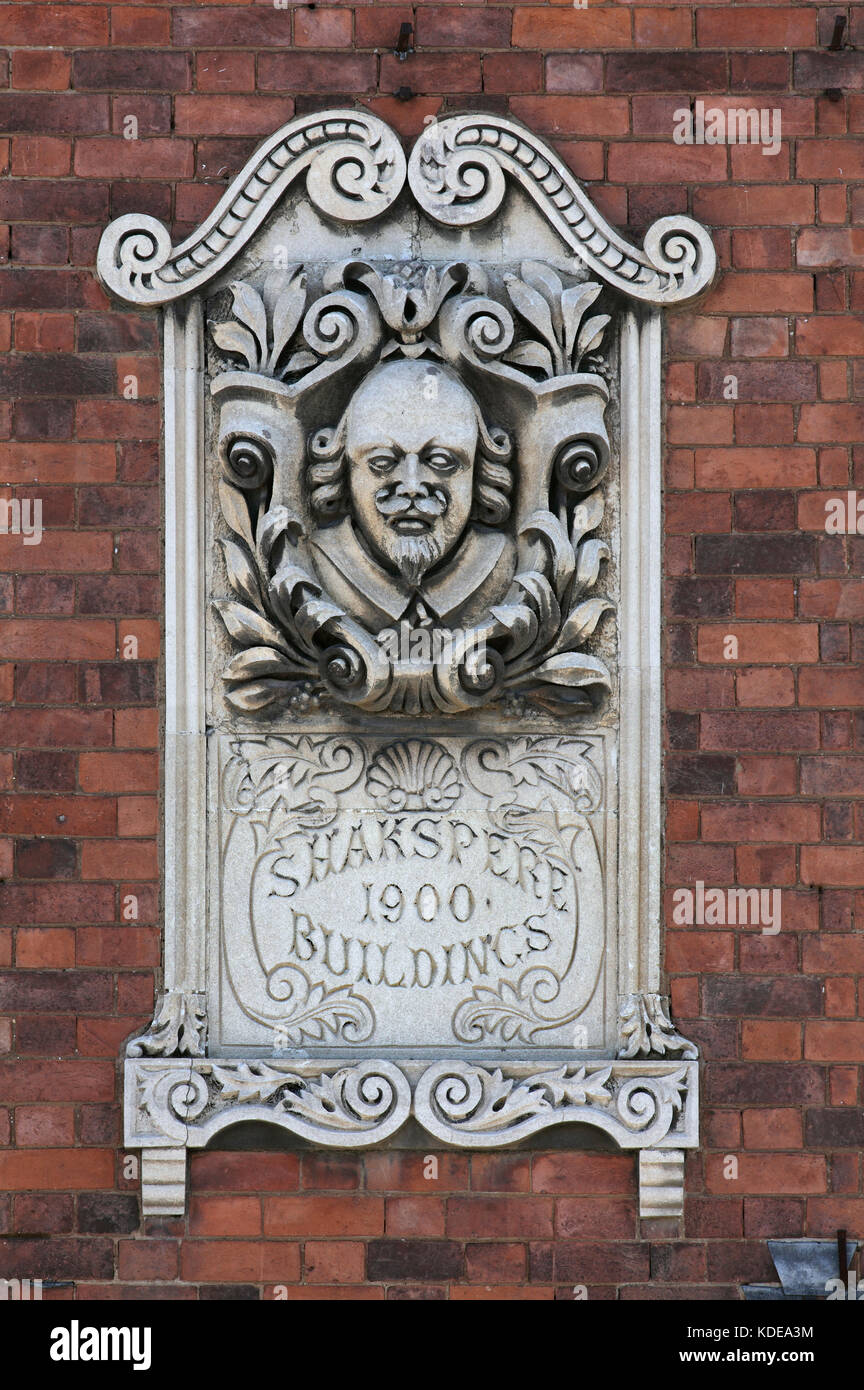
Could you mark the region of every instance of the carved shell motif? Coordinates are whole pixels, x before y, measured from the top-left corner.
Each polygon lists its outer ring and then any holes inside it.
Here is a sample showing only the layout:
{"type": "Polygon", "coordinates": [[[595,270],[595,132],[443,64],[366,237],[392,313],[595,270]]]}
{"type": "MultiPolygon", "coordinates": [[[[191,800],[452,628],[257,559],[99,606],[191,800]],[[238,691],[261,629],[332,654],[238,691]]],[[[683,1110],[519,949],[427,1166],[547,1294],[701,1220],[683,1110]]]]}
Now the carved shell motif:
{"type": "Polygon", "coordinates": [[[366,779],[366,792],[384,809],[390,811],[431,809],[448,810],[461,795],[462,785],[453,758],[440,744],[413,739],[408,741],[392,743],[381,749],[371,762],[366,779]]]}

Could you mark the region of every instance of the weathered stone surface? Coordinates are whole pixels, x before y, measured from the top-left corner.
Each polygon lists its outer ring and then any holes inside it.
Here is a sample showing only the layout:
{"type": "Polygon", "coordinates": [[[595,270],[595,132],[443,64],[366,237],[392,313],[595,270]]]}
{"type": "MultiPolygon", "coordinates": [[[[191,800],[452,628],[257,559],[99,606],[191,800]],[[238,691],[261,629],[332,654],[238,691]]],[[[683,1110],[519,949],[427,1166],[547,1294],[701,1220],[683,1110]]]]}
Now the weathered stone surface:
{"type": "MultiPolygon", "coordinates": [[[[183,1205],[182,1154],[240,1116],[270,1122],[336,1149],[382,1142],[413,1114],[435,1138],[480,1149],[515,1141],[564,1120],[595,1124],[623,1146],[651,1150],[645,1172],[670,1209],[679,1201],[678,1154],[696,1141],[696,1048],[677,1033],[659,989],[659,306],[689,299],[712,280],[715,256],[706,233],[686,216],[661,218],[635,248],[602,219],[558,157],[526,128],[489,112],[432,123],[406,159],[392,130],[366,111],[301,115],[255,152],[202,227],[177,248],[154,218],[125,214],[104,232],[97,263],[106,288],[132,305],[165,307],[167,628],[165,990],[150,1028],[129,1045],[126,1142],[146,1150],[145,1209],[169,1214],[183,1205]],[[657,1179],[668,1150],[676,1181],[657,1179]]],[[[418,1277],[400,1242],[383,1242],[377,1255],[398,1279],[418,1277]]]]}

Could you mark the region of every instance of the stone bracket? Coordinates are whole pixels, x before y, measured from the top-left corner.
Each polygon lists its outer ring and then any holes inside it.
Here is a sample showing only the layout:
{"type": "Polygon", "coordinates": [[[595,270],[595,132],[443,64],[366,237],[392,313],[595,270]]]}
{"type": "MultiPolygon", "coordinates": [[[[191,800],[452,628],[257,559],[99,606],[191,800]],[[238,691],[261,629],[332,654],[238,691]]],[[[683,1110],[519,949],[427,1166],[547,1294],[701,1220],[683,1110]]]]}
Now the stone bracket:
{"type": "Polygon", "coordinates": [[[505,1063],[456,1059],[434,1063],[382,1061],[202,1058],[132,1059],[126,1060],[126,1147],[142,1149],[143,1215],[182,1213],[185,1204],[184,1149],[204,1146],[222,1129],[244,1120],[269,1123],[327,1147],[364,1148],[384,1142],[412,1115],[433,1139],[445,1144],[471,1149],[507,1147],[557,1124],[587,1124],[605,1131],[623,1149],[640,1149],[640,1215],[678,1215],[683,1201],[683,1150],[698,1143],[698,1062],[649,1060],[538,1061],[505,1063]]]}

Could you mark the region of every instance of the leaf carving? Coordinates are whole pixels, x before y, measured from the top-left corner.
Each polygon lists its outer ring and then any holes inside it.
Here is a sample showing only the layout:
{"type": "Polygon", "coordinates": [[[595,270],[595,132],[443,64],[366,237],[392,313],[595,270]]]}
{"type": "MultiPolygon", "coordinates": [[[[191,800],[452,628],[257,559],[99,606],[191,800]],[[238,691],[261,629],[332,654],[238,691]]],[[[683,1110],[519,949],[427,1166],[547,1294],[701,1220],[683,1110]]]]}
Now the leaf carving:
{"type": "Polygon", "coordinates": [[[254,549],[254,544],[250,520],[245,500],[237,489],[228,484],[225,480],[220,480],[218,486],[221,508],[225,520],[231,530],[238,536],[245,540],[250,550],[254,549]]]}
{"type": "Polygon", "coordinates": [[[580,331],[576,351],[576,358],[577,362],[586,354],[597,349],[601,344],[605,327],[610,321],[610,315],[599,315],[588,320],[580,331]]]}
{"type": "Polygon", "coordinates": [[[214,605],[221,617],[230,636],[243,646],[270,646],[288,652],[283,636],[273,624],[256,612],[235,601],[216,599],[214,605]]]}
{"type": "Polygon", "coordinates": [[[267,366],[270,373],[275,374],[280,359],[287,345],[297,328],[306,305],[306,276],[298,266],[288,284],[278,297],[273,308],[272,323],[273,344],[267,366]]]}
{"type": "Polygon", "coordinates": [[[578,358],[578,354],[573,354],[579,328],[584,314],[601,292],[602,287],[599,283],[589,282],[590,283],[575,286],[564,291],[561,301],[562,313],[564,324],[564,350],[567,361],[575,367],[574,356],[578,358]]]}
{"type": "Polygon", "coordinates": [[[549,306],[542,295],[512,274],[507,274],[504,278],[508,294],[514,306],[522,317],[526,320],[545,341],[554,357],[558,346],[549,306]]]}
{"type": "Polygon", "coordinates": [[[245,548],[226,538],[219,538],[225,557],[228,579],[235,592],[253,608],[260,609],[261,605],[260,589],[254,567],[245,548]]]}
{"type": "Polygon", "coordinates": [[[258,364],[258,355],[257,346],[253,335],[238,323],[226,322],[211,327],[211,332],[214,342],[224,352],[233,356],[240,356],[250,370],[255,370],[258,364]]]}
{"type": "Polygon", "coordinates": [[[249,285],[242,281],[235,281],[230,286],[233,297],[233,316],[249,329],[257,345],[255,367],[263,367],[267,354],[267,318],[264,303],[260,295],[249,285]]]}

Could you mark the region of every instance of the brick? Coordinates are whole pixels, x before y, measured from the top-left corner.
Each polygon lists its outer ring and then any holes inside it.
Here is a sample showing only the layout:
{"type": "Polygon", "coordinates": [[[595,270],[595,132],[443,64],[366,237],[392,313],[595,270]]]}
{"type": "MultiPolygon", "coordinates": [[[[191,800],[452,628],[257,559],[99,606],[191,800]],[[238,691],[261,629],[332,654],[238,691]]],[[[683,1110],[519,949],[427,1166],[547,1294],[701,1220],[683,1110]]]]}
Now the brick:
{"type": "Polygon", "coordinates": [[[117,1272],[119,1279],[125,1282],[140,1281],[148,1283],[158,1280],[175,1280],[178,1270],[179,1247],[176,1241],[155,1239],[151,1237],[145,1240],[123,1240],[118,1243],[118,1261],[117,1272]]]}
{"type": "Polygon", "coordinates": [[[0,28],[5,44],[16,47],[30,45],[37,47],[87,46],[108,40],[108,11],[106,6],[66,4],[2,4],[0,8],[0,28]]]}
{"type": "Polygon", "coordinates": [[[493,1284],[517,1283],[525,1278],[526,1252],[524,1245],[491,1242],[466,1246],[466,1276],[470,1282],[493,1284]]]}
{"type": "MultiPolygon", "coordinates": [[[[486,53],[482,54],[483,89],[485,93],[527,93],[539,91],[542,84],[542,60],[539,54],[526,52],[516,53],[510,51],[499,53],[486,53]]],[[[547,91],[572,91],[573,87],[556,85],[556,79],[550,79],[547,65],[547,91]]],[[[574,90],[593,90],[579,87],[574,90]]]]}
{"type": "MultiPolygon", "coordinates": [[[[189,55],[162,51],[150,53],[122,50],[97,50],[75,53],[73,61],[73,78],[76,89],[83,91],[125,92],[139,90],[147,92],[158,91],[182,92],[189,90],[192,82],[189,55]]],[[[127,148],[135,142],[126,141],[127,148]]]]}
{"type": "Polygon", "coordinates": [[[530,1161],[527,1156],[510,1154],[493,1154],[474,1153],[471,1160],[471,1185],[474,1190],[521,1192],[530,1191],[530,1161]]]}
{"type": "MultiPolygon", "coordinates": [[[[254,102],[242,96],[230,97],[221,95],[181,95],[175,98],[175,128],[178,133],[186,135],[260,135],[269,134],[290,119],[294,112],[293,100],[286,97],[255,97],[254,102]]],[[[192,173],[191,164],[180,176],[187,177],[192,173]]],[[[261,86],[266,86],[262,75],[261,86]]]]}
{"type": "Polygon", "coordinates": [[[345,1154],[338,1152],[311,1153],[303,1155],[301,1174],[301,1185],[303,1189],[320,1190],[357,1190],[361,1185],[363,1174],[363,1165],[359,1158],[352,1154],[345,1154]]]}
{"type": "Polygon", "coordinates": [[[814,662],[819,660],[818,624],[812,623],[757,623],[700,624],[698,635],[698,659],[705,662],[721,662],[725,660],[725,646],[728,636],[738,640],[736,661],[746,663],[814,662]]]}
{"type": "Polygon", "coordinates": [[[864,693],[864,666],[850,670],[823,667],[819,670],[801,671],[799,678],[799,703],[804,706],[814,706],[835,709],[839,707],[860,707],[864,693]]]}
{"type": "Polygon", "coordinates": [[[197,1236],[245,1236],[260,1235],[262,1231],[261,1199],[250,1196],[211,1196],[192,1198],[189,1210],[189,1234],[197,1236]]]}
{"type": "Polygon", "coordinates": [[[558,1241],[554,1253],[555,1282],[570,1284],[590,1284],[594,1282],[615,1283],[629,1283],[649,1277],[649,1248],[646,1242],[621,1242],[611,1243],[580,1241],[558,1241]]]}
{"type": "Polygon", "coordinates": [[[446,1216],[444,1199],[436,1197],[409,1196],[387,1198],[385,1228],[390,1236],[420,1237],[439,1236],[445,1235],[446,1216]]]}
{"type": "Polygon", "coordinates": [[[723,1014],[733,1017],[748,1016],[797,1018],[818,1015],[822,1012],[822,988],[819,979],[761,975],[756,977],[715,975],[705,980],[703,987],[704,1008],[708,1015],[723,1014]]]}
{"type": "Polygon", "coordinates": [[[637,1236],[637,1208],[634,1201],[622,1199],[602,1199],[593,1196],[561,1198],[557,1203],[556,1216],[556,1232],[559,1237],[580,1239],[632,1240],[637,1236]]]}
{"type": "MultiPolygon", "coordinates": [[[[110,1240],[80,1239],[53,1236],[50,1240],[38,1239],[20,1239],[0,1240],[0,1262],[5,1272],[4,1277],[38,1277],[46,1280],[82,1281],[88,1278],[110,1279],[113,1275],[113,1245],[110,1240]]],[[[56,1158],[56,1151],[51,1151],[51,1156],[56,1158]]],[[[4,1158],[0,1154],[0,1166],[4,1158]]]]}
{"type": "Polygon", "coordinates": [[[190,1187],[192,1191],[241,1191],[264,1192],[296,1191],[299,1185],[299,1159],[293,1154],[232,1153],[215,1151],[193,1154],[190,1158],[190,1187]]]}
{"type": "Polygon", "coordinates": [[[703,307],[715,313],[744,313],[752,311],[754,304],[760,305],[765,313],[811,312],[813,307],[813,277],[795,273],[767,273],[747,272],[739,273],[727,271],[711,291],[703,307]]]}
{"type": "Polygon", "coordinates": [[[840,405],[804,404],[801,408],[798,437],[804,443],[829,441],[857,443],[864,435],[864,405],[840,405]]]}
{"type": "Polygon", "coordinates": [[[359,1284],[363,1281],[366,1262],[366,1246],[361,1242],[335,1241],[306,1241],[304,1248],[304,1276],[307,1282],[330,1284],[359,1284]]]}
{"type": "Polygon", "coordinates": [[[253,92],[255,85],[255,54],[242,52],[232,53],[223,51],[211,53],[198,53],[195,57],[197,90],[201,92],[253,92]]]}
{"type": "MultiPolygon", "coordinates": [[[[96,175],[112,178],[132,177],[141,178],[190,178],[194,171],[193,147],[190,142],[175,138],[165,139],[156,138],[131,141],[113,138],[88,139],[84,138],[75,142],[74,172],[85,177],[96,175]]],[[[175,118],[178,130],[185,130],[178,112],[175,118]]],[[[177,98],[177,105],[184,100],[195,100],[195,98],[177,98]]]]}
{"type": "Polygon", "coordinates": [[[803,1236],[805,1227],[804,1202],[790,1198],[767,1198],[756,1197],[745,1199],[744,1204],[745,1235],[749,1237],[770,1238],[803,1236]]]}
{"type": "MultiPolygon", "coordinates": [[[[848,266],[859,267],[864,266],[864,234],[860,228],[803,228],[797,240],[796,256],[799,266],[842,268],[848,266]]],[[[851,170],[841,176],[849,178],[851,170]]]]}
{"type": "Polygon", "coordinates": [[[825,1020],[806,1024],[805,1030],[805,1054],[809,1060],[822,1061],[859,1062],[864,1054],[864,1022],[830,1021],[825,1020]]]}
{"type": "MultiPolygon", "coordinates": [[[[258,85],[261,92],[279,91],[289,93],[308,93],[329,92],[342,90],[359,94],[376,90],[376,63],[372,54],[328,54],[324,60],[319,54],[292,52],[261,53],[258,71],[258,85]]],[[[248,133],[244,126],[239,132],[224,127],[220,121],[218,109],[213,109],[212,122],[212,134],[248,133]]],[[[263,121],[260,133],[270,133],[279,122],[263,121]]]]}
{"type": "Polygon", "coordinates": [[[450,1197],[447,1210],[447,1234],[457,1237],[508,1236],[535,1239],[553,1235],[553,1204],[551,1199],[539,1197],[505,1196],[450,1197]]]}
{"type": "Polygon", "coordinates": [[[107,131],[109,127],[108,97],[96,97],[73,93],[40,93],[0,92],[0,128],[8,132],[32,132],[39,135],[58,133],[87,134],[107,131]]]}
{"type": "MultiPolygon", "coordinates": [[[[735,226],[800,226],[802,222],[812,221],[815,207],[813,187],[783,184],[778,186],[737,186],[735,190],[734,212],[731,217],[735,226]]],[[[730,221],[729,191],[725,189],[698,189],[694,195],[694,216],[709,225],[728,226],[730,221]]]]}
{"type": "Polygon", "coordinates": [[[382,1198],[349,1196],[327,1197],[273,1197],[264,1198],[264,1233],[268,1236],[309,1235],[307,1234],[342,1236],[348,1235],[371,1236],[384,1234],[384,1204],[382,1198]]]}
{"type": "Polygon", "coordinates": [[[469,1185],[469,1158],[464,1154],[444,1153],[435,1155],[437,1166],[437,1176],[431,1178],[427,1176],[428,1170],[423,1153],[370,1153],[366,1159],[366,1186],[369,1191],[401,1191],[431,1193],[446,1191],[465,1191],[469,1185]]]}
{"type": "Polygon", "coordinates": [[[68,1190],[110,1187],[113,1183],[114,1156],[110,1150],[40,1149],[31,1150],[19,1149],[0,1153],[0,1182],[10,1190],[26,1189],[68,1190]]]}
{"type": "MultiPolygon", "coordinates": [[[[726,86],[726,63],[723,54],[699,54],[692,52],[670,51],[672,52],[610,53],[606,60],[606,90],[706,93],[726,86]]],[[[580,48],[584,45],[577,42],[574,46],[580,48]]]]}
{"type": "Polygon", "coordinates": [[[265,1281],[296,1282],[300,1275],[299,1246],[293,1242],[281,1241],[217,1240],[184,1240],[181,1253],[181,1276],[185,1281],[207,1283],[246,1280],[257,1283],[265,1281]]]}
{"type": "Polygon", "coordinates": [[[405,1279],[428,1281],[458,1279],[462,1277],[464,1256],[462,1247],[457,1241],[435,1240],[371,1240],[367,1246],[367,1280],[386,1282],[405,1279]]]}
{"type": "Polygon", "coordinates": [[[598,1155],[587,1153],[551,1153],[536,1155],[533,1167],[533,1190],[538,1193],[565,1194],[579,1194],[592,1193],[630,1195],[636,1191],[635,1163],[630,1155],[598,1155]]]}
{"type": "Polygon", "coordinates": [[[627,133],[629,123],[626,100],[620,98],[557,95],[516,97],[511,103],[512,114],[541,133],[553,135],[569,135],[576,129],[585,137],[593,135],[608,136],[627,133]]]}
{"type": "Polygon", "coordinates": [[[113,44],[118,46],[139,44],[148,45],[167,45],[170,40],[170,17],[165,9],[129,5],[131,6],[113,6],[111,14],[111,35],[113,44]]]}
{"type": "Polygon", "coordinates": [[[722,1155],[706,1155],[706,1190],[716,1193],[752,1193],[756,1194],[809,1193],[824,1193],[826,1185],[825,1159],[820,1155],[785,1153],[758,1155],[743,1154],[738,1156],[738,1179],[726,1179],[723,1175],[724,1159],[722,1155]]]}

